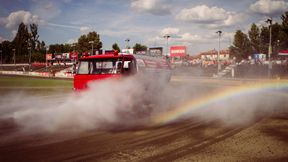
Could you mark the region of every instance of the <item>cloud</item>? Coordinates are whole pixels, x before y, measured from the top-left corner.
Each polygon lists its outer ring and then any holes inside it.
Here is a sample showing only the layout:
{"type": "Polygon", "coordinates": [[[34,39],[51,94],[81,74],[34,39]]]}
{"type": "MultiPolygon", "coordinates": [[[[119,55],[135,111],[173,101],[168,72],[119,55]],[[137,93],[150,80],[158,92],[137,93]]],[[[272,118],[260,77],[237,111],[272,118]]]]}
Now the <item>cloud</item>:
{"type": "Polygon", "coordinates": [[[68,44],[73,44],[78,42],[79,41],[75,38],[76,39],[70,39],[65,43],[68,44]]]}
{"type": "Polygon", "coordinates": [[[67,25],[52,23],[47,23],[47,25],[53,26],[56,27],[65,28],[74,29],[78,29],[76,30],[80,29],[80,27],[72,25],[67,25]]]}
{"type": "MultiPolygon", "coordinates": [[[[163,38],[163,34],[174,34],[178,36],[174,37],[171,37],[171,39],[169,39],[169,44],[173,45],[174,44],[184,44],[188,46],[194,45],[197,44],[209,44],[213,43],[218,42],[218,34],[214,32],[210,32],[203,34],[195,34],[188,32],[181,32],[180,29],[176,28],[163,28],[159,34],[159,35],[149,39],[147,43],[153,44],[153,42],[159,42],[159,44],[164,45],[166,44],[166,40],[163,38]]],[[[233,38],[235,33],[233,32],[223,32],[221,37],[221,41],[223,42],[230,43],[233,38]]]]}
{"type": "Polygon", "coordinates": [[[222,28],[234,26],[234,25],[239,24],[244,21],[247,17],[245,14],[237,14],[233,13],[228,16],[228,18],[221,22],[208,24],[203,24],[201,25],[209,29],[222,29],[222,28]]]}
{"type": "Polygon", "coordinates": [[[0,36],[0,43],[1,43],[6,40],[8,40],[0,36]]]}
{"type": "Polygon", "coordinates": [[[277,0],[279,1],[271,0],[259,0],[253,4],[251,4],[249,8],[252,12],[263,15],[270,16],[274,16],[280,14],[284,12],[288,9],[288,2],[286,2],[283,0],[277,0]]]}
{"type": "Polygon", "coordinates": [[[224,20],[224,25],[226,26],[230,26],[240,23],[245,19],[246,19],[246,15],[245,14],[241,14],[231,13],[228,15],[228,18],[224,20]]]}
{"type": "Polygon", "coordinates": [[[34,15],[28,11],[20,10],[21,11],[12,12],[8,17],[0,18],[0,24],[5,26],[6,28],[11,29],[16,29],[19,25],[22,22],[27,25],[28,24],[34,23],[38,24],[44,21],[37,16],[38,15],[34,15]]]}
{"type": "Polygon", "coordinates": [[[82,26],[81,28],[80,26],[80,30],[81,34],[88,34],[89,31],[91,31],[91,28],[86,26],[82,26]]]}
{"type": "Polygon", "coordinates": [[[14,39],[17,33],[17,30],[12,30],[12,36],[14,39]]]}
{"type": "Polygon", "coordinates": [[[168,27],[170,28],[164,28],[161,32],[161,36],[168,35],[177,35],[179,32],[179,28],[174,28],[168,27]]]}
{"type": "Polygon", "coordinates": [[[167,15],[171,13],[171,9],[167,4],[166,5],[164,0],[132,0],[130,6],[133,9],[138,12],[145,12],[150,13],[154,15],[167,15]]]}
{"type": "Polygon", "coordinates": [[[207,34],[206,37],[202,35],[202,36],[197,34],[185,33],[181,35],[181,39],[180,37],[177,41],[182,42],[197,43],[207,43],[211,41],[211,39],[207,39],[207,34]]]}
{"type": "Polygon", "coordinates": [[[60,1],[54,1],[42,0],[40,1],[35,1],[31,8],[32,12],[37,14],[38,15],[43,19],[47,20],[47,21],[52,19],[58,16],[62,13],[61,8],[60,10],[61,5],[60,1]]]}
{"type": "Polygon", "coordinates": [[[163,42],[160,44],[165,45],[166,40],[163,37],[163,35],[170,34],[168,35],[172,35],[170,40],[168,41],[172,44],[178,42],[179,44],[179,42],[187,44],[192,43],[205,43],[210,42],[211,39],[210,38],[209,39],[207,35],[203,36],[196,34],[192,34],[188,32],[182,33],[181,32],[179,28],[173,28],[169,27],[161,30],[159,35],[152,38],[150,38],[148,42],[149,42],[152,44],[154,42],[163,42]]]}
{"type": "Polygon", "coordinates": [[[213,23],[227,19],[228,15],[226,11],[224,9],[216,7],[213,7],[209,8],[209,7],[205,5],[201,5],[193,8],[187,9],[186,8],[182,9],[178,15],[176,15],[176,19],[187,22],[204,23],[213,23]]]}
{"type": "Polygon", "coordinates": [[[64,3],[71,3],[73,1],[71,0],[63,0],[64,3]]]}
{"type": "Polygon", "coordinates": [[[229,27],[241,22],[245,19],[245,15],[243,14],[238,14],[234,12],[230,12],[223,9],[224,8],[213,7],[209,7],[205,5],[201,5],[193,8],[187,9],[183,9],[175,16],[176,20],[178,20],[186,22],[190,22],[200,24],[206,27],[210,28],[214,28],[229,27]]]}

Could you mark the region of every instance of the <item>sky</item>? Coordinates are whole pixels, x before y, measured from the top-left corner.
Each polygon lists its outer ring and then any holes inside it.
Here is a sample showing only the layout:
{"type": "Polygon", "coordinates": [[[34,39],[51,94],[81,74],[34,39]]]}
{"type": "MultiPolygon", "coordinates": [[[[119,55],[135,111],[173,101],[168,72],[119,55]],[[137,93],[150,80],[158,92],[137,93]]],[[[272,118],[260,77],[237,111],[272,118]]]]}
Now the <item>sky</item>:
{"type": "Polygon", "coordinates": [[[187,46],[188,54],[195,55],[201,52],[214,49],[218,50],[219,46],[219,36],[216,32],[221,30],[220,49],[227,49],[233,42],[233,38],[236,30],[248,31],[252,23],[259,25],[268,26],[264,21],[271,17],[274,22],[280,22],[280,16],[286,11],[288,11],[288,0],[183,0],[80,0],[0,0],[0,42],[7,40],[12,41],[16,34],[19,25],[22,21],[26,24],[34,23],[38,24],[39,39],[44,41],[48,45],[53,44],[72,43],[76,42],[80,36],[89,32],[94,31],[98,33],[103,44],[103,49],[112,49],[112,44],[117,43],[122,50],[127,44],[127,37],[129,40],[129,46],[133,46],[138,43],[151,47],[162,47],[165,49],[169,46],[182,45],[187,46]],[[168,40],[162,37],[166,35],[172,36],[168,40]]]}

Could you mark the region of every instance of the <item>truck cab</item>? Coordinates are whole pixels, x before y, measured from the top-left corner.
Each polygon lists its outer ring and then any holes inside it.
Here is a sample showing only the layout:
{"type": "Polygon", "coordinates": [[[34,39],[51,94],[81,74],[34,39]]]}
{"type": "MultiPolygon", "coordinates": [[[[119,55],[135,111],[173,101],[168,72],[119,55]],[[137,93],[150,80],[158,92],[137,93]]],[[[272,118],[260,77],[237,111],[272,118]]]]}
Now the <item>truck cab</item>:
{"type": "Polygon", "coordinates": [[[74,76],[74,90],[83,90],[88,88],[89,82],[106,79],[111,78],[119,79],[119,78],[133,75],[137,73],[146,73],[153,74],[158,77],[160,73],[166,75],[170,80],[171,70],[169,64],[165,60],[143,56],[139,56],[131,54],[120,54],[116,52],[114,53],[105,54],[99,55],[85,56],[79,59],[78,67],[74,76]]]}

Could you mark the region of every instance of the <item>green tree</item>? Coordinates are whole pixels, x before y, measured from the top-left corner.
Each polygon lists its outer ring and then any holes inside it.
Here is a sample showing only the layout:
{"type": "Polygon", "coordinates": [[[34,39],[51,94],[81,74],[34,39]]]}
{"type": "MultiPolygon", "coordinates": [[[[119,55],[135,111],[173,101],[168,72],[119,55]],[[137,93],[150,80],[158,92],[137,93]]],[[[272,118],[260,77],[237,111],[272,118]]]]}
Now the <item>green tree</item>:
{"type": "Polygon", "coordinates": [[[249,29],[248,34],[251,44],[252,48],[252,52],[255,53],[260,53],[260,30],[257,26],[257,25],[253,23],[251,26],[250,31],[249,29]]]}
{"type": "Polygon", "coordinates": [[[92,45],[93,44],[93,49],[96,50],[100,50],[102,47],[102,42],[100,40],[100,35],[98,34],[94,31],[92,32],[90,32],[86,35],[81,35],[79,39],[78,38],[77,48],[80,53],[88,51],[91,51],[92,45]],[[92,42],[93,40],[93,43],[89,43],[90,42],[92,42]]]}
{"type": "Polygon", "coordinates": [[[119,51],[120,53],[120,49],[117,43],[115,43],[112,45],[112,49],[115,50],[119,51]]]}
{"type": "Polygon", "coordinates": [[[70,52],[72,48],[70,44],[51,44],[49,47],[49,51],[47,52],[52,53],[65,53],[70,52]]]}
{"type": "Polygon", "coordinates": [[[138,51],[146,51],[147,50],[147,46],[139,44],[140,43],[136,43],[133,47],[133,48],[135,52],[138,51]]]}
{"type": "Polygon", "coordinates": [[[14,46],[16,50],[16,61],[17,63],[22,62],[27,62],[28,58],[28,44],[30,37],[27,26],[22,22],[19,26],[18,29],[17,33],[13,41],[14,46]]]}
{"type": "Polygon", "coordinates": [[[288,34],[288,11],[286,12],[282,15],[281,14],[282,24],[282,29],[286,34],[287,36],[288,34]]]}
{"type": "Polygon", "coordinates": [[[269,43],[269,27],[264,27],[264,25],[261,29],[260,36],[260,49],[261,53],[266,53],[267,55],[269,43]]]}
{"type": "MultiPolygon", "coordinates": [[[[278,41],[282,42],[286,39],[287,39],[287,36],[285,36],[286,38],[284,38],[280,35],[282,34],[281,32],[282,28],[280,24],[276,23],[272,25],[272,50],[273,48],[272,53],[272,57],[273,57],[277,56],[279,49],[279,45],[278,41]]],[[[268,54],[268,51],[267,52],[268,54]]]]}
{"type": "Polygon", "coordinates": [[[43,53],[39,51],[35,51],[35,52],[31,54],[31,62],[45,62],[45,54],[43,54],[43,53]]]}
{"type": "Polygon", "coordinates": [[[13,43],[9,41],[5,40],[7,41],[3,41],[0,45],[1,45],[0,48],[1,46],[0,50],[2,51],[1,55],[2,53],[2,59],[3,63],[12,63],[13,52],[12,50],[14,47],[13,43]]]}
{"type": "Polygon", "coordinates": [[[279,34],[279,47],[280,51],[282,49],[288,49],[288,11],[286,12],[282,15],[281,16],[282,23],[281,24],[281,30],[279,34]]]}
{"type": "Polygon", "coordinates": [[[33,23],[34,24],[30,24],[30,40],[32,51],[33,51],[37,48],[38,51],[39,49],[40,41],[38,40],[39,38],[38,29],[38,25],[37,25],[33,23]]]}
{"type": "MultiPolygon", "coordinates": [[[[271,41],[272,47],[272,57],[277,56],[277,54],[279,50],[283,44],[281,44],[281,42],[285,42],[286,39],[287,41],[287,35],[283,32],[282,27],[280,24],[276,23],[274,24],[272,24],[272,37],[271,41]]],[[[270,27],[263,27],[261,28],[260,37],[260,49],[261,53],[266,53],[267,55],[268,51],[269,44],[270,38],[270,27]]]]}
{"type": "Polygon", "coordinates": [[[40,52],[44,54],[45,52],[46,54],[46,48],[44,40],[43,42],[42,40],[39,44],[39,48],[40,52]]]}
{"type": "Polygon", "coordinates": [[[233,44],[230,48],[230,50],[232,57],[236,57],[237,62],[238,61],[241,61],[242,59],[246,59],[251,55],[252,51],[251,43],[250,42],[247,35],[240,30],[237,30],[234,36],[234,40],[233,44]]]}

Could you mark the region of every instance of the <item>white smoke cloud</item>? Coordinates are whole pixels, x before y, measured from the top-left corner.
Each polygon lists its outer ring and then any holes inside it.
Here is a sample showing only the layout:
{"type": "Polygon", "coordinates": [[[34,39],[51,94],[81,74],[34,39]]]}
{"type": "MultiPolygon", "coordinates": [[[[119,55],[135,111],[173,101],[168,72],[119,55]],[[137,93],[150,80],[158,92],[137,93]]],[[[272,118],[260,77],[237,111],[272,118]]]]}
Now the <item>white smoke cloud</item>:
{"type": "Polygon", "coordinates": [[[25,97],[21,94],[6,98],[7,101],[3,102],[0,106],[0,118],[12,118],[26,131],[42,131],[46,132],[65,131],[80,131],[94,129],[103,129],[112,125],[131,126],[143,123],[149,119],[141,116],[147,113],[153,113],[149,107],[148,109],[150,97],[157,98],[156,92],[158,88],[152,85],[150,88],[145,88],[145,83],[138,79],[133,77],[119,81],[120,80],[108,80],[97,82],[93,82],[89,84],[90,90],[70,95],[64,98],[58,100],[54,98],[46,99],[40,99],[36,97],[25,97]]]}
{"type": "Polygon", "coordinates": [[[274,16],[280,14],[281,14],[286,11],[287,11],[288,6],[288,2],[283,0],[259,0],[253,4],[251,4],[249,8],[252,12],[257,13],[263,15],[270,16],[274,16]]]}
{"type": "MultiPolygon", "coordinates": [[[[151,119],[155,118],[159,115],[164,114],[172,109],[176,108],[187,101],[195,100],[197,101],[210,94],[209,89],[189,84],[173,84],[167,85],[157,79],[147,82],[143,82],[143,78],[132,77],[121,80],[107,80],[89,83],[89,90],[60,97],[28,97],[24,94],[13,94],[0,98],[0,119],[12,118],[24,131],[33,132],[56,132],[60,131],[67,132],[79,132],[87,130],[110,129],[139,125],[151,124],[151,119]]],[[[180,120],[183,118],[201,118],[207,120],[219,120],[226,124],[246,124],[252,122],[260,114],[270,114],[276,110],[283,108],[283,105],[287,104],[287,95],[274,95],[273,100],[268,94],[271,92],[265,91],[259,91],[259,93],[248,94],[244,96],[235,95],[201,107],[191,108],[192,109],[175,120],[180,120]],[[246,97],[244,103],[242,97],[246,97]]],[[[219,90],[220,95],[223,90],[219,90]]]]}

